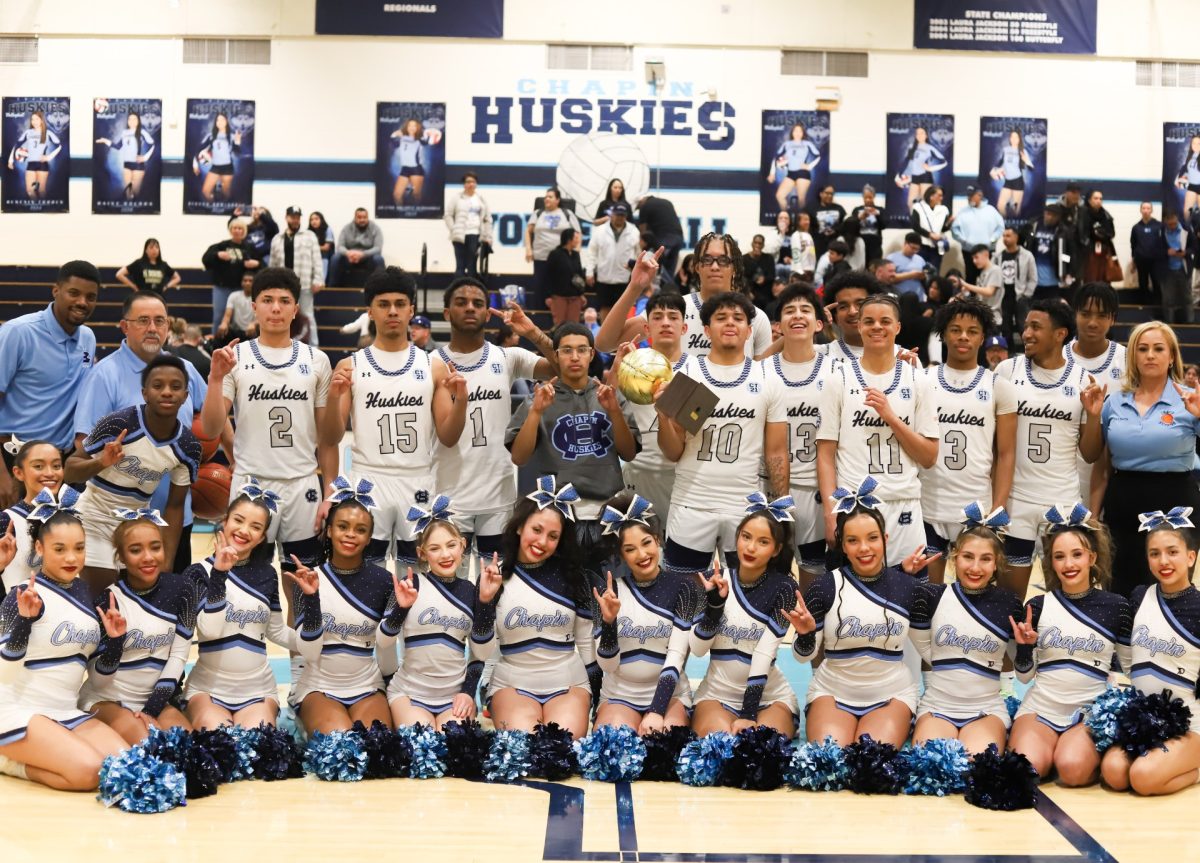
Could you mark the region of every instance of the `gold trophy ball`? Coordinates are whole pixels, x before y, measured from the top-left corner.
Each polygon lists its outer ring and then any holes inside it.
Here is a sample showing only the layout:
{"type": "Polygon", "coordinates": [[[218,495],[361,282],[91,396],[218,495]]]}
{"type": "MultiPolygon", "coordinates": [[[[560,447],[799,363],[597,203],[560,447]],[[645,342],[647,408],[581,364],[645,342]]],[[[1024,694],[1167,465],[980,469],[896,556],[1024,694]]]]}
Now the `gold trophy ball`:
{"type": "Polygon", "coordinates": [[[647,347],[634,350],[621,361],[618,373],[618,388],[630,402],[641,405],[652,404],[655,387],[660,382],[669,382],[673,375],[672,366],[666,357],[655,349],[647,347]]]}

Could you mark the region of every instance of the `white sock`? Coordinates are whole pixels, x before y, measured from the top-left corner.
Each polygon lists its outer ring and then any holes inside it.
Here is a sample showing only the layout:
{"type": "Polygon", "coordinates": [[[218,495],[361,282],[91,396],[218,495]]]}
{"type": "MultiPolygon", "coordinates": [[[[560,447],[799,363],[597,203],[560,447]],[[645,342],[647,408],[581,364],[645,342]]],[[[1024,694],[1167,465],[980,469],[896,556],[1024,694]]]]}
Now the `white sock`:
{"type": "Polygon", "coordinates": [[[21,779],[28,779],[26,768],[25,764],[13,760],[4,756],[0,756],[0,774],[7,775],[21,779]]]}

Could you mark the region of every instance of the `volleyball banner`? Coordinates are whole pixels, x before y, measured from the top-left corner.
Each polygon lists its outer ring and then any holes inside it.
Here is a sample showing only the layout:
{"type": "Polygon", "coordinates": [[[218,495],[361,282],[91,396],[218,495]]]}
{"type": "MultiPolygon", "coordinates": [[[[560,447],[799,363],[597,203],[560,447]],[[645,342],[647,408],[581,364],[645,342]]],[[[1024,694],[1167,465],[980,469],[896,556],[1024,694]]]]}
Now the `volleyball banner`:
{"type": "Polygon", "coordinates": [[[376,191],[375,218],[409,218],[418,219],[441,218],[444,210],[445,182],[445,103],[403,102],[378,102],[377,107],[377,132],[375,177],[376,191]]]}
{"type": "Polygon", "coordinates": [[[788,210],[795,213],[807,210],[809,203],[816,203],[819,190],[827,181],[829,174],[830,114],[826,111],[763,110],[762,114],[761,163],[764,179],[760,186],[760,225],[773,225],[780,210],[788,210]]]}
{"type": "Polygon", "coordinates": [[[883,187],[886,191],[885,213],[888,227],[903,228],[909,226],[911,210],[931,185],[941,185],[945,191],[945,202],[948,207],[953,196],[954,165],[953,160],[954,136],[954,115],[889,113],[887,117],[886,144],[888,175],[883,187]]]}
{"type": "Polygon", "coordinates": [[[188,214],[208,214],[231,215],[238,208],[248,213],[251,209],[254,175],[254,146],[255,102],[251,100],[205,99],[188,99],[185,143],[183,213],[188,214]]]}
{"type": "Polygon", "coordinates": [[[1200,207],[1200,121],[1187,123],[1171,122],[1163,124],[1162,200],[1164,213],[1173,212],[1180,216],[1181,221],[1186,225],[1196,209],[1200,207]]]}
{"type": "Polygon", "coordinates": [[[1015,227],[1041,215],[1046,196],[1047,134],[1047,119],[1009,117],[980,117],[979,165],[978,182],[989,203],[1000,212],[1008,226],[1015,227]]]}
{"type": "Polygon", "coordinates": [[[92,212],[98,214],[159,214],[161,210],[161,189],[162,169],[161,148],[162,104],[160,99],[96,98],[93,105],[92,212]]]}
{"type": "Polygon", "coordinates": [[[0,139],[5,161],[1,210],[5,212],[67,212],[69,208],[70,152],[70,100],[65,97],[4,97],[2,101],[3,120],[0,139]]]}

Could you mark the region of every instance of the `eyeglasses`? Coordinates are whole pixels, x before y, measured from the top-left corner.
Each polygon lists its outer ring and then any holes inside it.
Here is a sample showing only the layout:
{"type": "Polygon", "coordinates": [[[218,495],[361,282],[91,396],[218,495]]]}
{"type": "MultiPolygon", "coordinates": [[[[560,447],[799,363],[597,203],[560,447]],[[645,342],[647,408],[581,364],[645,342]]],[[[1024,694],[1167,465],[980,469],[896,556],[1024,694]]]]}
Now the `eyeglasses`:
{"type": "Polygon", "coordinates": [[[722,269],[727,268],[732,266],[733,260],[730,256],[724,255],[717,256],[703,255],[698,260],[699,267],[710,267],[715,264],[722,269]]]}
{"type": "Polygon", "coordinates": [[[161,316],[155,317],[141,316],[136,318],[125,318],[122,320],[136,325],[142,328],[146,328],[152,325],[156,328],[166,328],[169,324],[169,318],[161,316]]]}
{"type": "Polygon", "coordinates": [[[560,347],[556,349],[556,353],[565,357],[575,357],[573,356],[585,357],[591,354],[593,350],[591,346],[575,347],[569,347],[560,347]]]}

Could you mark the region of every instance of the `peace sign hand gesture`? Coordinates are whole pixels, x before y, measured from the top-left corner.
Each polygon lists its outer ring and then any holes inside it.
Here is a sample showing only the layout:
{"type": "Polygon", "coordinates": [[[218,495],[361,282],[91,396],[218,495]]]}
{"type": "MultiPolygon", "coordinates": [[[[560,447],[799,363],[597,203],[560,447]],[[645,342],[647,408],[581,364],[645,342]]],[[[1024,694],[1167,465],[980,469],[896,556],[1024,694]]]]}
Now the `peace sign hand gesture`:
{"type": "Polygon", "coordinates": [[[1200,390],[1186,390],[1177,383],[1172,383],[1183,402],[1185,407],[1190,414],[1196,417],[1200,418],[1200,390]]]}
{"type": "Polygon", "coordinates": [[[491,563],[484,567],[479,577],[479,600],[484,603],[491,603],[496,597],[502,585],[502,576],[498,563],[498,553],[494,552],[491,563]]]}
{"type": "Polygon", "coordinates": [[[236,564],[238,557],[236,548],[227,542],[223,530],[217,531],[213,568],[225,572],[230,571],[236,564]]]}
{"type": "Polygon", "coordinates": [[[107,609],[96,607],[104,630],[108,637],[114,639],[123,637],[126,633],[126,620],[117,607],[115,594],[109,593],[109,604],[107,609]]]}
{"type": "Polygon", "coordinates": [[[17,597],[18,612],[21,617],[28,618],[36,618],[41,612],[43,608],[43,602],[36,590],[35,584],[36,580],[36,573],[32,573],[24,590],[18,592],[17,597]]]}
{"type": "Polygon", "coordinates": [[[413,583],[413,569],[409,566],[405,577],[402,581],[397,575],[393,574],[393,586],[398,608],[411,608],[418,596],[418,588],[413,583]]]}
{"type": "Polygon", "coordinates": [[[799,635],[806,635],[815,631],[816,625],[814,617],[807,608],[801,592],[798,588],[795,592],[796,596],[796,604],[794,608],[783,612],[799,635]]]}
{"type": "Polygon", "coordinates": [[[316,571],[306,566],[294,555],[290,555],[297,569],[293,572],[284,570],[284,574],[295,584],[299,587],[304,595],[313,595],[319,592],[319,577],[316,571]]]}
{"type": "Polygon", "coordinates": [[[903,571],[910,575],[914,575],[919,572],[929,563],[943,556],[941,552],[930,555],[924,553],[925,548],[924,545],[919,545],[916,550],[902,561],[901,567],[903,571]]]}
{"type": "Polygon", "coordinates": [[[602,594],[593,586],[593,593],[601,612],[602,618],[605,623],[611,624],[615,622],[621,606],[620,600],[613,587],[613,576],[610,570],[607,574],[607,584],[605,592],[602,594]]]}
{"type": "Polygon", "coordinates": [[[124,458],[123,445],[123,441],[127,434],[128,429],[124,429],[117,435],[116,439],[105,444],[102,450],[97,457],[101,463],[106,468],[111,467],[119,462],[124,458]]]}
{"type": "Polygon", "coordinates": [[[1009,620],[1013,631],[1014,639],[1018,645],[1024,645],[1031,646],[1037,643],[1038,636],[1032,622],[1032,617],[1033,611],[1032,606],[1027,605],[1025,620],[1017,622],[1010,614],[1009,620]]]}

